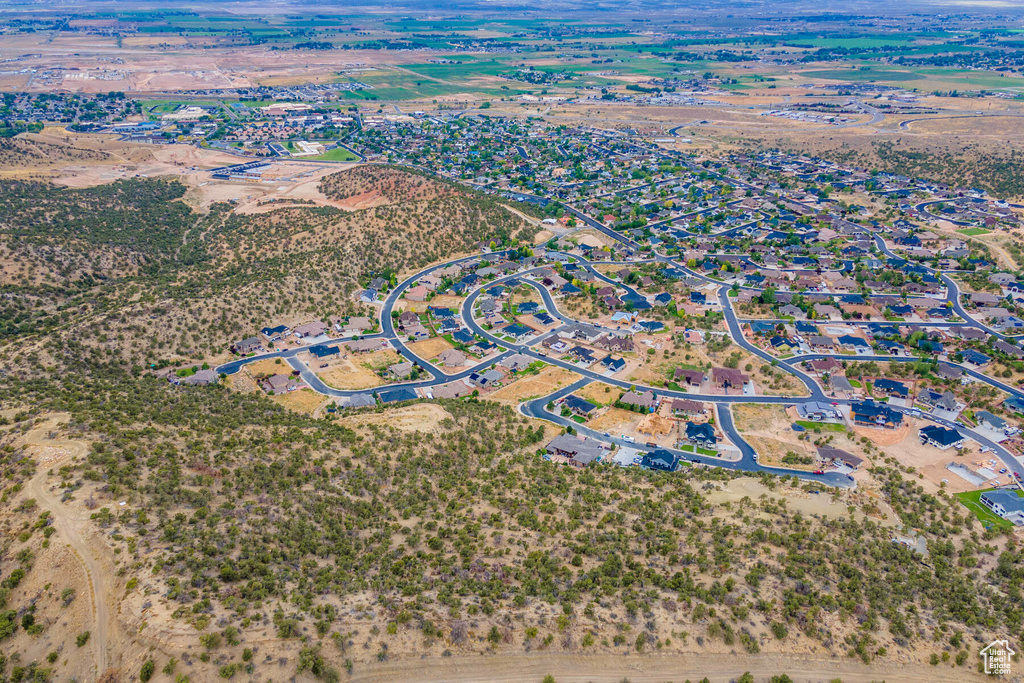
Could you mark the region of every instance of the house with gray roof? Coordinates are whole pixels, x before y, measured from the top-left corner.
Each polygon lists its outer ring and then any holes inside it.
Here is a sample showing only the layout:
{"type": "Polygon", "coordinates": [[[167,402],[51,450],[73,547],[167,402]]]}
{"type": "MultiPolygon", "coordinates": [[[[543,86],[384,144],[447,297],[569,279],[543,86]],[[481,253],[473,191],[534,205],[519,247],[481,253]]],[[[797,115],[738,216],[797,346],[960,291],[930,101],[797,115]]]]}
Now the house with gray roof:
{"type": "Polygon", "coordinates": [[[1024,525],[1024,500],[1016,490],[1006,489],[998,489],[981,493],[980,502],[999,516],[1010,521],[1015,525],[1024,525]]]}
{"type": "Polygon", "coordinates": [[[599,460],[605,454],[605,449],[602,443],[595,440],[568,434],[562,434],[551,440],[546,447],[546,452],[551,455],[558,455],[566,458],[573,466],[582,467],[599,460]]]}

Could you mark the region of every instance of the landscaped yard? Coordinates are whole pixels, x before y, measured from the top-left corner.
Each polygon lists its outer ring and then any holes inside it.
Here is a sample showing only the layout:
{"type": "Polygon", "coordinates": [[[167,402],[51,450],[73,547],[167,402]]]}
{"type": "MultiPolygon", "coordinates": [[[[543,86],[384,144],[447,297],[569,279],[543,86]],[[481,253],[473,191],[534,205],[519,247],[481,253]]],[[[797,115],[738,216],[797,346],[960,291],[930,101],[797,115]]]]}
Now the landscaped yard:
{"type": "Polygon", "coordinates": [[[717,451],[695,446],[691,444],[685,444],[681,446],[680,450],[691,453],[695,453],[707,456],[716,457],[720,456],[719,452],[717,451]]]}
{"type": "Polygon", "coordinates": [[[847,428],[844,424],[836,423],[828,423],[812,421],[804,421],[798,420],[796,424],[808,430],[813,431],[817,430],[837,432],[845,432],[847,428]]]}
{"type": "Polygon", "coordinates": [[[991,232],[990,230],[984,228],[976,227],[972,227],[970,228],[965,228],[957,230],[957,232],[968,236],[977,236],[987,234],[991,232]]]}
{"type": "Polygon", "coordinates": [[[980,502],[980,496],[986,491],[969,491],[954,494],[964,506],[971,510],[978,518],[984,526],[1005,529],[1010,529],[1014,527],[1013,523],[1000,517],[995,514],[980,502]]]}

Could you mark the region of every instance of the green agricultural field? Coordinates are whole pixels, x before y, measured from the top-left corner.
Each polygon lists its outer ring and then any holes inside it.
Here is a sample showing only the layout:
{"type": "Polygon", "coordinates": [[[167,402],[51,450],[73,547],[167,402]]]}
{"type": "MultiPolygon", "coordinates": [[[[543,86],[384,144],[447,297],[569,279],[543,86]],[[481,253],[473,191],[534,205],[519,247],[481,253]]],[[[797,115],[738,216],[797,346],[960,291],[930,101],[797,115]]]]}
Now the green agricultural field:
{"type": "Polygon", "coordinates": [[[986,528],[991,527],[1002,529],[1011,529],[1014,527],[1013,523],[1000,517],[992,512],[986,507],[980,503],[981,494],[986,491],[972,491],[954,494],[962,504],[973,512],[986,528]]]}
{"type": "Polygon", "coordinates": [[[922,80],[926,77],[917,72],[907,71],[884,70],[868,67],[862,67],[854,69],[837,69],[802,72],[800,76],[833,80],[863,82],[875,82],[873,81],[900,83],[922,80]]]}
{"type": "Polygon", "coordinates": [[[469,61],[463,60],[462,64],[440,64],[426,63],[406,65],[402,68],[429,79],[448,80],[461,80],[481,76],[494,76],[508,73],[515,70],[510,65],[491,59],[492,60],[469,61]]]}

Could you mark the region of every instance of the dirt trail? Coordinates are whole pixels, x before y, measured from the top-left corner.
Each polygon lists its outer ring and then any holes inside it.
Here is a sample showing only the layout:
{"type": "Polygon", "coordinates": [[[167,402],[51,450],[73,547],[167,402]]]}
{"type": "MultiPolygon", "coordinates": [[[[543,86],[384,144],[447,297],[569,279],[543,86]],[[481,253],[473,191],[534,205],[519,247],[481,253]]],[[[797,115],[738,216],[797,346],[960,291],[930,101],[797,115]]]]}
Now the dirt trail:
{"type": "Polygon", "coordinates": [[[532,681],[540,681],[549,673],[560,683],[619,682],[627,678],[631,683],[662,683],[666,681],[699,680],[706,677],[713,683],[727,683],[750,670],[760,681],[766,676],[785,673],[796,683],[828,681],[838,678],[845,683],[869,683],[880,680],[900,681],[906,683],[962,682],[989,678],[967,668],[932,667],[927,665],[892,662],[878,663],[868,666],[849,658],[822,658],[776,655],[709,654],[650,656],[587,655],[531,653],[514,655],[414,659],[358,666],[347,680],[353,683],[381,683],[400,680],[406,683],[441,681],[448,683],[489,681],[494,683],[532,681]]]}
{"type": "Polygon", "coordinates": [[[26,435],[26,445],[40,449],[38,471],[27,485],[28,495],[34,498],[41,508],[50,512],[60,537],[81,561],[87,576],[95,623],[90,632],[90,643],[93,647],[97,669],[97,680],[108,670],[108,626],[110,619],[105,569],[96,553],[81,534],[81,522],[89,523],[84,516],[73,512],[63,505],[47,486],[47,472],[54,464],[70,455],[84,455],[87,451],[87,445],[81,442],[50,439],[43,434],[52,424],[34,429],[26,435]],[[41,457],[46,451],[54,454],[48,458],[41,457]]]}
{"type": "Polygon", "coordinates": [[[45,484],[46,472],[40,472],[29,483],[28,490],[42,508],[49,511],[54,519],[54,525],[61,536],[83,564],[88,580],[95,622],[94,627],[91,631],[90,641],[93,645],[97,668],[97,677],[107,670],[107,627],[109,616],[103,568],[73,523],[74,519],[55,496],[51,494],[45,484]]]}

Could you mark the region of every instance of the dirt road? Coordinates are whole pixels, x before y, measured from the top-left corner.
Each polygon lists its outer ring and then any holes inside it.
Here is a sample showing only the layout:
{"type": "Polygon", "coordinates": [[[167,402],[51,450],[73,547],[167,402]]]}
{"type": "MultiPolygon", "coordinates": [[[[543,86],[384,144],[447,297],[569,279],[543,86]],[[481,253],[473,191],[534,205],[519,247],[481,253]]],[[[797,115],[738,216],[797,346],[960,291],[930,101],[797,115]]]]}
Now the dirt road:
{"type": "Polygon", "coordinates": [[[79,522],[86,521],[72,513],[50,491],[46,484],[47,476],[46,471],[41,469],[28,483],[29,495],[35,498],[40,507],[50,512],[59,536],[75,554],[82,563],[88,579],[90,596],[92,601],[94,622],[89,641],[93,648],[97,667],[96,680],[106,671],[108,666],[107,651],[107,630],[109,619],[104,569],[92,550],[83,538],[79,529],[79,522]]]}
{"type": "Polygon", "coordinates": [[[471,682],[520,683],[539,682],[550,673],[558,683],[620,682],[627,678],[631,683],[663,683],[667,681],[699,680],[706,677],[713,683],[726,683],[749,671],[760,681],[769,676],[785,673],[797,683],[829,681],[838,678],[845,683],[869,683],[882,680],[918,683],[960,682],[990,679],[967,667],[916,665],[886,662],[868,666],[849,658],[812,658],[799,656],[722,654],[698,655],[637,656],[525,653],[520,655],[485,656],[417,659],[369,665],[357,665],[348,681],[355,683],[382,683],[400,680],[406,683],[441,681],[448,683],[471,682]]]}

